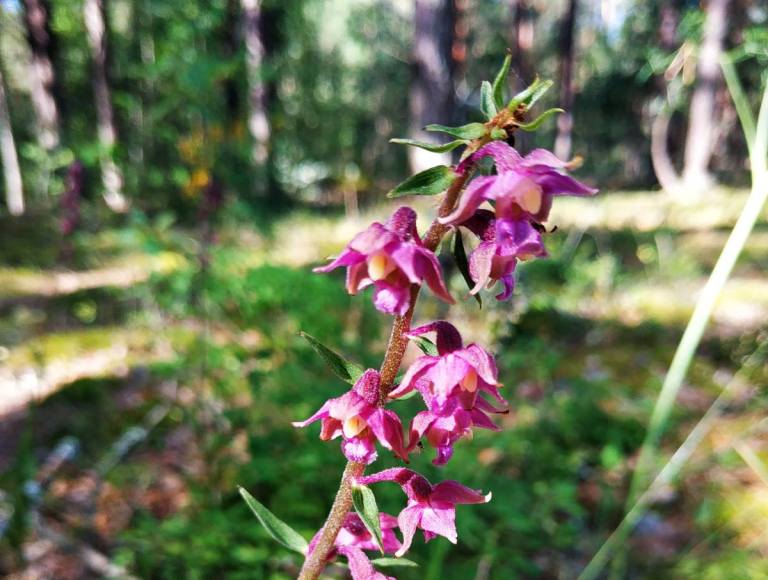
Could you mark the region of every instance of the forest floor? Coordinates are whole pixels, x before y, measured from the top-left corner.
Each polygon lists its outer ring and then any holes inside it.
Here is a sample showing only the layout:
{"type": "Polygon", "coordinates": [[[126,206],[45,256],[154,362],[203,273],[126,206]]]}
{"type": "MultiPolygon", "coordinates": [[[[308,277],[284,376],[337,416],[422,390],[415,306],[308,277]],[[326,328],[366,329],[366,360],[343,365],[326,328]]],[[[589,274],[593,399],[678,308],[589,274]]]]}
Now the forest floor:
{"type": "MultiPolygon", "coordinates": [[[[312,463],[297,450],[284,450],[285,467],[267,466],[258,457],[282,447],[289,419],[311,409],[290,399],[319,368],[295,335],[301,328],[342,342],[359,358],[374,365],[387,333],[364,299],[337,297],[337,279],[310,275],[308,267],[339,251],[344,242],[387,209],[375,208],[356,218],[295,211],[263,233],[237,222],[222,222],[213,248],[202,248],[194,233],[165,223],[82,235],[76,242],[76,263],[65,270],[56,266],[57,241],[43,239],[28,256],[16,248],[26,236],[14,229],[14,248],[2,239],[0,255],[0,572],[79,577],[86,573],[154,575],[189,569],[212,570],[257,566],[270,578],[291,577],[292,564],[247,549],[254,539],[221,523],[217,533],[241,550],[231,561],[207,544],[195,555],[176,550],[194,534],[196,517],[229,504],[234,481],[258,481],[267,495],[301,497],[300,481],[281,491],[272,484],[292,465],[312,463]],[[157,557],[141,552],[157,522],[168,543],[157,557]],[[23,495],[28,480],[41,485],[40,496],[23,495]],[[211,256],[204,273],[198,266],[203,251],[211,256]],[[37,514],[32,520],[18,520],[21,508],[37,514]]],[[[551,259],[520,268],[520,292],[510,306],[486,298],[482,326],[473,301],[464,301],[450,313],[468,337],[495,345],[515,410],[505,422],[510,437],[497,444],[481,435],[457,453],[457,471],[485,486],[517,484],[508,494],[545,495],[540,513],[521,518],[503,511],[486,525],[494,543],[536,533],[540,539],[521,542],[517,560],[503,565],[496,551],[469,543],[462,557],[473,566],[495,561],[520,574],[572,574],[588,558],[617,520],[641,433],[677,339],[745,197],[742,192],[724,192],[684,205],[656,193],[611,194],[589,202],[562,199],[550,221],[561,229],[550,237],[551,259]],[[494,475],[474,475],[471,448],[494,475]]],[[[768,447],[760,405],[768,373],[763,361],[697,453],[679,486],[670,490],[641,525],[631,547],[631,562],[641,570],[673,566],[681,576],[712,568],[757,570],[768,551],[768,541],[759,524],[768,513],[763,463],[768,447]]],[[[681,393],[665,448],[673,450],[766,335],[768,315],[768,215],[764,215],[723,295],[698,358],[681,393]]],[[[427,577],[448,569],[449,556],[431,545],[422,555],[429,563],[427,577]]],[[[421,316],[445,315],[443,306],[427,301],[421,316]]],[[[466,294],[457,272],[448,272],[455,296],[466,294]]],[[[289,508],[296,518],[316,516],[320,508],[289,508]]],[[[312,399],[338,388],[325,377],[312,399]]],[[[462,563],[449,578],[468,577],[462,563]]]]}

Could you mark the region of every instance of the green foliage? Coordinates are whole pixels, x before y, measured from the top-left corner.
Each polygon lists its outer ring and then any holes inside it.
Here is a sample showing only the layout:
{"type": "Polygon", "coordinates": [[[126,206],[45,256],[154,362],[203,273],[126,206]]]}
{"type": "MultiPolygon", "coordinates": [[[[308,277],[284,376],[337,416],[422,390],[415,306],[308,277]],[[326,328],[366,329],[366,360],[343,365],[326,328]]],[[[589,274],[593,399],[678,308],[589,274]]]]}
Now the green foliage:
{"type": "Polygon", "coordinates": [[[301,535],[276,516],[242,487],[238,487],[238,491],[248,506],[272,538],[290,550],[306,555],[308,548],[308,543],[301,535]]]}
{"type": "Polygon", "coordinates": [[[353,485],[352,497],[354,508],[361,520],[379,548],[382,554],[384,554],[381,525],[380,524],[379,512],[375,496],[373,492],[369,487],[361,485],[353,485]]]}
{"type": "Polygon", "coordinates": [[[480,109],[482,114],[489,120],[493,118],[497,113],[497,108],[494,99],[494,92],[491,84],[487,81],[483,81],[481,85],[480,102],[480,109]]]}
{"type": "Polygon", "coordinates": [[[558,108],[552,108],[544,112],[532,121],[527,123],[523,123],[518,125],[519,128],[525,131],[534,131],[540,128],[543,123],[551,117],[557,114],[566,112],[562,109],[558,108]]]}
{"type": "Polygon", "coordinates": [[[454,170],[450,167],[441,165],[430,168],[410,177],[401,183],[386,195],[390,198],[395,198],[408,195],[435,195],[443,192],[451,185],[457,176],[454,170]]]}
{"type": "Polygon", "coordinates": [[[337,353],[324,345],[319,341],[305,332],[300,332],[301,336],[307,340],[312,347],[323,359],[332,371],[340,378],[346,382],[354,384],[363,373],[364,369],[360,366],[347,360],[337,353]]]}
{"type": "Polygon", "coordinates": [[[462,145],[468,144],[465,139],[458,139],[442,144],[436,144],[428,142],[424,142],[408,139],[395,138],[390,140],[391,143],[408,145],[416,147],[435,153],[443,153],[451,151],[462,145]]]}
{"type": "Polygon", "coordinates": [[[436,124],[426,125],[425,130],[430,131],[442,132],[460,139],[469,140],[479,138],[485,135],[486,129],[484,124],[480,123],[471,123],[458,127],[452,127],[436,124]]]}
{"type": "MultiPolygon", "coordinates": [[[[469,264],[464,245],[461,230],[457,227],[454,232],[454,240],[452,253],[456,264],[467,286],[470,290],[475,287],[475,282],[473,279],[469,270],[469,264]]],[[[474,294],[474,297],[480,307],[482,307],[482,299],[479,294],[474,294]]]]}
{"type": "Polygon", "coordinates": [[[494,79],[492,87],[492,91],[494,103],[497,109],[500,109],[504,107],[504,89],[512,60],[511,55],[507,55],[504,60],[501,68],[498,72],[494,79]]]}

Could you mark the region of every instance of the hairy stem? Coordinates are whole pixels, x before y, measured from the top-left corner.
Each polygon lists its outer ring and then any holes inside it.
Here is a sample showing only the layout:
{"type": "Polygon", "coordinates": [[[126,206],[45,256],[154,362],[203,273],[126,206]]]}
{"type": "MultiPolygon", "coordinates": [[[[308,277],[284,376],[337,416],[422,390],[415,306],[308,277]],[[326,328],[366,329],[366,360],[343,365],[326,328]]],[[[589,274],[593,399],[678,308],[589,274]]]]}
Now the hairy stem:
{"type": "MultiPolygon", "coordinates": [[[[331,550],[345,518],[352,506],[352,486],[354,479],[363,475],[365,468],[364,464],[349,461],[346,466],[333,504],[321,532],[320,537],[313,550],[307,557],[298,576],[298,580],[316,580],[325,566],[328,554],[331,550]]],[[[380,397],[380,404],[383,405],[388,394],[392,389],[398,371],[401,365],[408,341],[405,335],[409,329],[420,287],[419,285],[412,285],[410,307],[404,315],[395,318],[381,370],[380,397]]],[[[438,217],[444,217],[451,213],[461,192],[469,177],[471,171],[467,171],[456,179],[448,189],[438,210],[438,217]]],[[[425,246],[434,252],[449,228],[434,219],[423,240],[425,246]]]]}

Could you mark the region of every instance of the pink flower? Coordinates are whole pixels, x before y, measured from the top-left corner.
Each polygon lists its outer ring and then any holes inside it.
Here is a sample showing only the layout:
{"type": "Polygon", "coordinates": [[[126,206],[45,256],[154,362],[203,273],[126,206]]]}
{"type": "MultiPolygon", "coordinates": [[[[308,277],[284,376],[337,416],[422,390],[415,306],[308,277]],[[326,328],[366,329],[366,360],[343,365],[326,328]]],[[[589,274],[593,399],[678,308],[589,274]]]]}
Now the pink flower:
{"type": "MultiPolygon", "coordinates": [[[[335,548],[329,553],[328,560],[334,557],[337,549],[350,547],[364,550],[379,551],[378,547],[357,513],[352,513],[347,514],[334,543],[335,548]]],[[[379,516],[382,533],[382,546],[386,554],[394,554],[401,546],[393,530],[397,527],[397,520],[394,516],[381,512],[379,516]]],[[[317,543],[322,532],[321,528],[310,542],[308,550],[310,554],[317,543]]]]}
{"type": "Polygon", "coordinates": [[[470,290],[470,294],[475,294],[484,287],[490,287],[497,281],[501,281],[505,289],[496,296],[497,300],[506,300],[511,296],[514,288],[514,272],[517,262],[548,255],[542,241],[541,232],[533,223],[525,219],[515,220],[495,219],[493,212],[486,210],[477,210],[473,216],[460,225],[468,228],[480,238],[481,242],[473,251],[469,258],[469,272],[476,285],[470,290]]]}
{"type": "Polygon", "coordinates": [[[339,552],[343,554],[347,559],[349,566],[351,575],[353,580],[397,580],[395,577],[387,576],[375,570],[374,566],[361,549],[352,547],[339,548],[339,552]]]}
{"type": "Polygon", "coordinates": [[[498,391],[498,371],[493,357],[481,347],[473,343],[464,348],[459,331],[447,321],[438,321],[411,330],[407,336],[414,337],[431,332],[435,332],[438,352],[437,356],[425,355],[418,358],[408,369],[400,385],[391,392],[389,396],[394,399],[409,393],[415,388],[419,390],[430,410],[438,414],[445,410],[448,399],[455,394],[465,409],[469,410],[473,408],[480,392],[486,392],[503,404],[507,404],[498,391]]]}
{"type": "Polygon", "coordinates": [[[364,485],[385,481],[392,481],[399,484],[408,497],[407,507],[398,515],[398,523],[403,535],[403,544],[395,554],[398,558],[408,550],[412,542],[416,529],[422,529],[426,542],[438,535],[444,536],[452,543],[457,543],[457,534],[455,526],[455,505],[460,504],[468,504],[487,503],[491,498],[491,493],[484,495],[479,491],[468,488],[454,481],[444,481],[434,486],[421,475],[407,468],[391,468],[375,474],[357,479],[357,483],[364,485]]]}
{"type": "MultiPolygon", "coordinates": [[[[497,175],[476,177],[468,186],[453,213],[439,220],[445,224],[457,224],[468,220],[484,201],[495,201],[496,219],[514,220],[529,219],[538,222],[546,221],[555,195],[570,195],[581,196],[594,195],[598,191],[562,173],[569,165],[543,149],[536,149],[523,158],[513,147],[501,141],[494,141],[482,147],[469,158],[472,163],[487,156],[494,158],[497,175]]],[[[458,168],[459,172],[466,171],[469,163],[466,159],[458,168]]]]}
{"type": "Polygon", "coordinates": [[[427,441],[438,451],[433,464],[439,466],[446,464],[453,455],[453,445],[462,438],[471,438],[473,434],[472,428],[477,427],[497,431],[501,430],[490,418],[486,413],[506,413],[507,409],[497,409],[482,398],[476,398],[471,409],[464,409],[458,396],[449,397],[446,407],[439,414],[429,410],[418,413],[411,422],[408,452],[414,449],[422,437],[426,437],[427,441]]]}
{"type": "Polygon", "coordinates": [[[416,229],[416,213],[408,207],[400,207],[392,216],[385,225],[375,222],[353,239],[342,253],[327,266],[316,268],[315,272],[326,272],[341,266],[347,267],[346,287],[349,294],[354,294],[370,285],[374,286],[374,303],[377,309],[388,314],[403,315],[409,309],[411,298],[411,286],[425,281],[433,292],[448,303],[453,303],[443,280],[439,264],[433,252],[424,247],[416,229]]]}
{"type": "Polygon", "coordinates": [[[320,439],[328,440],[343,436],[342,449],[346,457],[351,461],[369,464],[377,458],[375,440],[404,460],[408,461],[407,452],[404,447],[401,421],[393,411],[383,409],[379,405],[379,389],[380,375],[376,370],[368,369],[360,377],[350,391],[340,397],[328,400],[316,413],[304,421],[292,423],[296,427],[303,427],[318,420],[322,420],[320,439]]]}

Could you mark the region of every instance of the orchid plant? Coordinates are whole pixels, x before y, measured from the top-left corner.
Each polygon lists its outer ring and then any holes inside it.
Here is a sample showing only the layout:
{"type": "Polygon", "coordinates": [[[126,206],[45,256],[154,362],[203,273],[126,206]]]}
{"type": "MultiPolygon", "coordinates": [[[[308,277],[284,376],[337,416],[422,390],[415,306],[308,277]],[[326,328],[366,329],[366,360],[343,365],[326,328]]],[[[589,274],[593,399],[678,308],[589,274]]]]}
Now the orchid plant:
{"type": "Polygon", "coordinates": [[[508,413],[509,405],[501,394],[497,368],[492,353],[474,343],[465,346],[456,326],[441,320],[410,328],[422,284],[444,302],[453,303],[435,253],[446,235],[453,230],[453,256],[473,296],[501,282],[497,300],[507,300],[513,295],[515,268],[519,262],[547,255],[543,240],[553,198],[561,195],[590,196],[597,191],[565,174],[572,165],[539,148],[523,156],[512,147],[516,130],[532,131],[561,109],[551,109],[529,121],[529,111],[552,83],[539,80],[507,102],[503,97],[510,61],[508,56],[493,83],[482,82],[479,107],[487,120],[456,127],[429,125],[426,129],[456,137],[443,145],[398,139],[392,141],[444,153],[464,146],[459,162],[453,167],[439,165],[409,178],[388,194],[392,198],[443,194],[436,217],[422,238],[417,231],[417,213],[408,206],[399,207],[385,224],[375,222],[352,239],[338,257],[314,272],[324,273],[340,267],[346,268],[346,291],[352,295],[372,287],[373,304],[382,313],[393,316],[392,330],[381,369],[363,369],[308,335],[303,335],[341,378],[352,385],[349,391],[327,401],[314,415],[293,425],[303,428],[319,420],[321,440],[341,439],[341,449],[348,461],[328,519],[309,543],[242,488],[240,493],[273,538],[305,556],[299,579],[315,579],[336,556],[344,557],[354,580],[389,579],[375,567],[402,563],[418,529],[422,530],[425,542],[441,535],[456,544],[456,505],[490,502],[491,495],[450,480],[433,484],[414,470],[401,466],[365,476],[365,469],[378,459],[377,447],[389,451],[403,463],[425,441],[435,449],[434,465],[443,466],[450,462],[455,444],[471,436],[474,428],[499,430],[491,415],[508,413]],[[407,496],[407,503],[397,517],[379,512],[371,486],[383,482],[396,482],[407,496]],[[390,404],[418,391],[426,409],[413,416],[404,435],[402,420],[390,404]],[[408,342],[414,341],[424,353],[397,379],[408,342]],[[478,242],[467,259],[461,228],[476,235],[478,242]],[[369,560],[365,551],[376,551],[396,557],[369,560]],[[487,158],[492,163],[493,173],[480,171],[487,158]]]}

